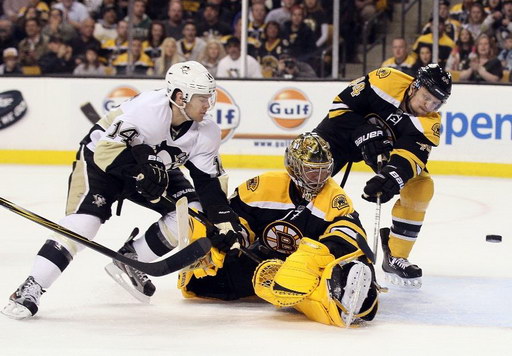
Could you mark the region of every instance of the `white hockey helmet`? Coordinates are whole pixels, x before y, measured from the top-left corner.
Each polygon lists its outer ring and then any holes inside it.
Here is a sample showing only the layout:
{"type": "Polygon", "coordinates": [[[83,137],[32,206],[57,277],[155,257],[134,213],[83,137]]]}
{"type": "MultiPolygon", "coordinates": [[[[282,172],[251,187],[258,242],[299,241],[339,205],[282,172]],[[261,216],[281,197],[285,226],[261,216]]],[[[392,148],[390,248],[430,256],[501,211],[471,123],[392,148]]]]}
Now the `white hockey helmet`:
{"type": "Polygon", "coordinates": [[[183,98],[186,104],[189,102],[194,94],[211,95],[210,100],[210,110],[215,105],[216,97],[216,83],[214,78],[203,65],[195,61],[187,61],[174,64],[168,70],[166,74],[165,79],[167,86],[167,95],[170,101],[175,104],[172,98],[172,96],[176,90],[180,90],[183,94],[183,98]]]}

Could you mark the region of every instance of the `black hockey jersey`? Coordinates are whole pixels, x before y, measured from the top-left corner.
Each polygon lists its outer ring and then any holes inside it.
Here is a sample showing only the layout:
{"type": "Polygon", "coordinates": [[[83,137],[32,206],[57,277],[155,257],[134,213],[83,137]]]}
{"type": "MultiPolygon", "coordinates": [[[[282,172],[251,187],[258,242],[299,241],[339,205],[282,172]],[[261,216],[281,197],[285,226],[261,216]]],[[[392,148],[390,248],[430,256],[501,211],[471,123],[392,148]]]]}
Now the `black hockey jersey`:
{"type": "Polygon", "coordinates": [[[268,172],[248,180],[237,188],[230,200],[230,206],[238,214],[243,225],[248,233],[249,244],[259,243],[276,253],[277,257],[286,257],[295,251],[304,236],[315,240],[332,239],[338,239],[344,245],[354,246],[354,252],[357,248],[356,233],[366,238],[365,232],[353,207],[353,203],[340,186],[331,177],[327,182],[322,191],[311,202],[303,201],[287,173],[283,172],[268,172]]]}
{"type": "Polygon", "coordinates": [[[380,68],[369,73],[365,76],[352,81],[347,88],[334,98],[328,114],[315,130],[330,143],[335,162],[334,176],[348,161],[356,162],[362,160],[361,151],[355,146],[353,134],[354,129],[363,124],[372,123],[381,126],[393,143],[390,162],[403,168],[408,174],[407,180],[419,174],[426,166],[431,148],[438,145],[440,141],[441,118],[439,113],[435,112],[430,113],[426,116],[418,117],[400,110],[400,104],[405,100],[407,91],[414,78],[393,68],[380,68]]]}

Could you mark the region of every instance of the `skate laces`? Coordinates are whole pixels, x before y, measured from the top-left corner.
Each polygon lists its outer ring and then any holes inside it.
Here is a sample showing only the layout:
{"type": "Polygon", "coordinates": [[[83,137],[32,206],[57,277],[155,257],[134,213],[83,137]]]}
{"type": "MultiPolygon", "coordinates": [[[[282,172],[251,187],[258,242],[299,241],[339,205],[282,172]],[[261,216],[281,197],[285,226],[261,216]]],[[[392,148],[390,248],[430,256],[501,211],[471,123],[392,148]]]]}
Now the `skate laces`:
{"type": "Polygon", "coordinates": [[[39,299],[44,292],[44,291],[40,285],[31,277],[30,276],[20,288],[19,293],[19,298],[31,300],[37,304],[39,300],[39,299]]]}
{"type": "MultiPolygon", "coordinates": [[[[132,276],[137,277],[137,281],[138,279],[142,285],[146,283],[149,279],[149,277],[144,273],[132,267],[125,264],[123,265],[131,272],[132,276]]],[[[134,251],[132,252],[128,252],[124,254],[124,256],[135,260],[138,260],[138,256],[136,252],[134,251]]]]}
{"type": "Polygon", "coordinates": [[[391,265],[395,265],[401,268],[401,269],[405,269],[413,264],[406,259],[407,258],[402,258],[392,257],[391,265]]]}

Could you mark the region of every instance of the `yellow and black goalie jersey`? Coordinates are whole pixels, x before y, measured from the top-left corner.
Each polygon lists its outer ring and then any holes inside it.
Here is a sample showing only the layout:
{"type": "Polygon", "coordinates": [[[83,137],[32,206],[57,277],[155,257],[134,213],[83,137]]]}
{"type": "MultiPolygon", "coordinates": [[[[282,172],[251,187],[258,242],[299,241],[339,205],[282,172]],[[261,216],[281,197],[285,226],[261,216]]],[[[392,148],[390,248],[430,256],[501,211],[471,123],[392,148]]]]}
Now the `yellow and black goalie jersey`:
{"type": "Polygon", "coordinates": [[[357,162],[362,160],[361,151],[355,146],[353,134],[354,129],[367,123],[377,124],[383,128],[392,142],[394,148],[391,154],[391,160],[405,169],[409,174],[408,179],[418,175],[425,167],[432,147],[439,145],[441,120],[439,113],[433,112],[425,116],[418,117],[403,111],[400,107],[414,78],[393,68],[380,68],[369,73],[365,76],[352,81],[347,88],[334,98],[328,114],[322,121],[315,130],[325,139],[329,142],[335,162],[334,176],[348,161],[357,162]]]}
{"type": "Polygon", "coordinates": [[[243,225],[248,232],[249,244],[259,243],[272,251],[276,255],[271,257],[285,258],[296,250],[302,238],[307,237],[315,240],[330,239],[338,239],[341,244],[358,249],[355,239],[357,233],[366,238],[365,232],[353,207],[352,202],[341,187],[330,177],[319,195],[310,202],[303,200],[287,173],[283,172],[268,172],[247,181],[239,186],[230,200],[230,206],[238,214],[243,225]]]}

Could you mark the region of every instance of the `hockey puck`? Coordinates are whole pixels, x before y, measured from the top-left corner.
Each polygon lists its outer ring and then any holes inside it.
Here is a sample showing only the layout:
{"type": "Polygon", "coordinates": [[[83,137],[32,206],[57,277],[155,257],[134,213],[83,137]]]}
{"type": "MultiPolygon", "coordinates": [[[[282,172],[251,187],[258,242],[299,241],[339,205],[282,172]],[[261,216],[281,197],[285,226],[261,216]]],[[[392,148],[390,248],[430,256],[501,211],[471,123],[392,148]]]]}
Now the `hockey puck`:
{"type": "Polygon", "coordinates": [[[489,242],[494,243],[498,243],[502,242],[502,236],[500,235],[486,235],[486,241],[489,242]]]}

